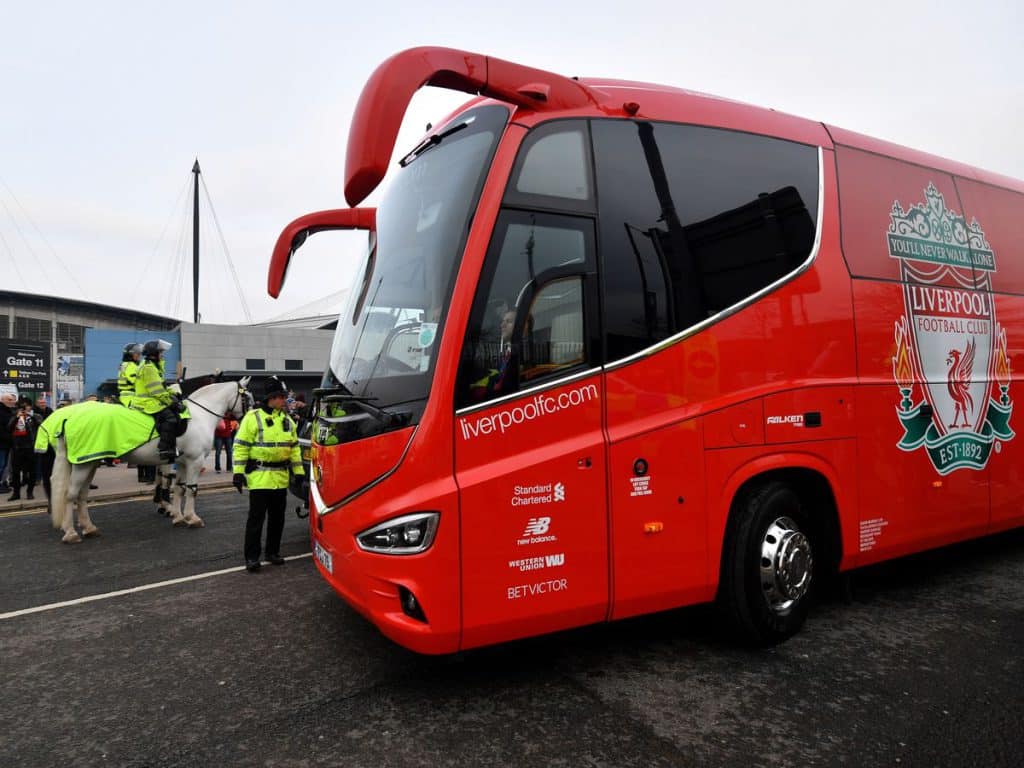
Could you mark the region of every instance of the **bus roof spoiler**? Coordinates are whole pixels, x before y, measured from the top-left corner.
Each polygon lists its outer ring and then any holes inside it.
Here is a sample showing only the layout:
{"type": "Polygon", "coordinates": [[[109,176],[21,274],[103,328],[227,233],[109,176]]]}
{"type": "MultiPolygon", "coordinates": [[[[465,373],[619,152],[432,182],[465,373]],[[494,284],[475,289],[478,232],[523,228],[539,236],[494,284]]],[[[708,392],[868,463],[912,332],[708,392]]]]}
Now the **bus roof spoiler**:
{"type": "Polygon", "coordinates": [[[283,285],[291,258],[295,251],[303,245],[309,235],[323,231],[338,230],[365,230],[374,231],[376,227],[376,208],[350,208],[326,210],[312,213],[299,217],[286,226],[279,236],[275,245],[268,273],[267,290],[271,297],[277,298],[283,285]]]}
{"type": "Polygon", "coordinates": [[[596,105],[603,101],[603,93],[568,77],[479,54],[443,47],[419,47],[402,51],[383,62],[373,73],[362,90],[353,118],[347,148],[345,175],[345,197],[350,206],[357,206],[376,188],[384,177],[393,152],[399,128],[413,94],[421,87],[427,85],[481,95],[532,110],[561,110],[596,105]]]}

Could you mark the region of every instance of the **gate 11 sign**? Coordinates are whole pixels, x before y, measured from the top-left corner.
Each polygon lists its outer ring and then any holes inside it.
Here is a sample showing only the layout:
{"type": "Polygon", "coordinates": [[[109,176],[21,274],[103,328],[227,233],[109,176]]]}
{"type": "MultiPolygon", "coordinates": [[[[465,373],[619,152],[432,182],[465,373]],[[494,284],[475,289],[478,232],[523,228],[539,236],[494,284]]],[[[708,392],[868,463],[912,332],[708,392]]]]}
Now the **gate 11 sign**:
{"type": "Polygon", "coordinates": [[[0,383],[13,385],[21,394],[50,392],[50,345],[46,343],[17,341],[19,340],[0,340],[0,383]]]}

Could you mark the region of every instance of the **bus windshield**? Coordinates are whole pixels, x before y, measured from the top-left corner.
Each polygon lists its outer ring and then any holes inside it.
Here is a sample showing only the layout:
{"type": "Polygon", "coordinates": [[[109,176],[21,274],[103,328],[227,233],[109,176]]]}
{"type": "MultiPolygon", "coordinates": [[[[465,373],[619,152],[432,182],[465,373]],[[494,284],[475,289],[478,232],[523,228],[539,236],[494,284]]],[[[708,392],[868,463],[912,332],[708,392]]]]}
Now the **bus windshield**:
{"type": "MultiPolygon", "coordinates": [[[[501,105],[487,105],[462,113],[406,156],[377,210],[377,230],[336,329],[322,394],[335,405],[333,413],[359,414],[374,423],[373,432],[417,422],[429,393],[440,332],[444,322],[457,267],[480,192],[496,146],[510,113],[501,105]]],[[[350,438],[368,435],[365,424],[350,438]]]]}

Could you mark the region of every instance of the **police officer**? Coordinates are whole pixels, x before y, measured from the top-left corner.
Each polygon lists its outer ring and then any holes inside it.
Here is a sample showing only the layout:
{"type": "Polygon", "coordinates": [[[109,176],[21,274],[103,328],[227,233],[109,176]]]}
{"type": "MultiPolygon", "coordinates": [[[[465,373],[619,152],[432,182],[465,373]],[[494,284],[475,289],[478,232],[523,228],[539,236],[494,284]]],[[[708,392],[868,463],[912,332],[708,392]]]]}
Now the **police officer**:
{"type": "Polygon", "coordinates": [[[135,384],[139,369],[139,362],[143,349],[141,344],[134,342],[126,345],[123,349],[123,355],[118,374],[118,398],[122,405],[131,407],[135,391],[135,384]]]}
{"type": "Polygon", "coordinates": [[[249,486],[249,511],[244,540],[244,553],[247,571],[255,572],[260,569],[261,540],[264,521],[267,517],[266,559],[275,566],[285,563],[279,552],[284,523],[290,472],[296,475],[304,475],[295,421],[283,411],[288,391],[284,383],[273,375],[264,382],[260,407],[247,412],[240,423],[235,439],[233,457],[233,483],[240,494],[244,484],[249,486]]]}
{"type": "Polygon", "coordinates": [[[162,354],[171,347],[170,343],[163,340],[152,340],[146,342],[142,349],[143,363],[139,369],[135,384],[135,392],[131,407],[153,416],[159,436],[158,450],[161,461],[172,462],[176,457],[176,437],[179,419],[179,407],[176,395],[165,386],[162,371],[162,354]]]}

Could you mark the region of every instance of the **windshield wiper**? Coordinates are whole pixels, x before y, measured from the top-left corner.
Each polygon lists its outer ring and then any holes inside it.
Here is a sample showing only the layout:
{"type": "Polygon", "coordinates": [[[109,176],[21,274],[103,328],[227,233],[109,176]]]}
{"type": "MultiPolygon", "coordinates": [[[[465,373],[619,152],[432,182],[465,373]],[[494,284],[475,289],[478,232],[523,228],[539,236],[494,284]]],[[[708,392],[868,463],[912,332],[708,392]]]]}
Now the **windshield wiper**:
{"type": "Polygon", "coordinates": [[[473,120],[469,119],[440,133],[431,135],[417,146],[398,162],[401,167],[405,167],[421,155],[434,147],[442,143],[444,139],[459,131],[463,130],[469,126],[473,120]]]}

